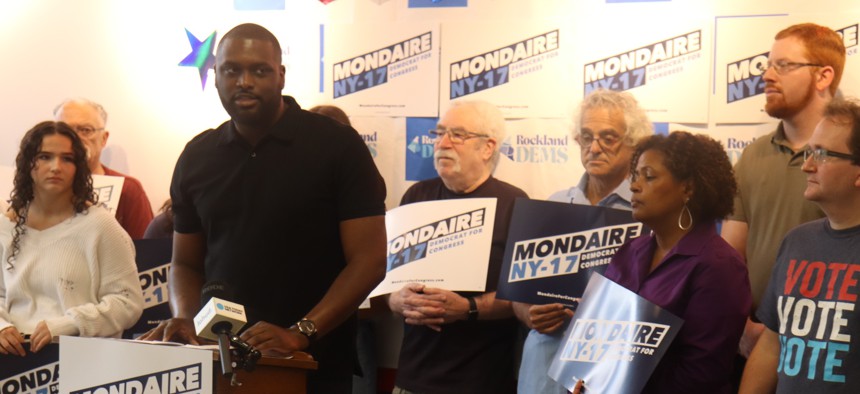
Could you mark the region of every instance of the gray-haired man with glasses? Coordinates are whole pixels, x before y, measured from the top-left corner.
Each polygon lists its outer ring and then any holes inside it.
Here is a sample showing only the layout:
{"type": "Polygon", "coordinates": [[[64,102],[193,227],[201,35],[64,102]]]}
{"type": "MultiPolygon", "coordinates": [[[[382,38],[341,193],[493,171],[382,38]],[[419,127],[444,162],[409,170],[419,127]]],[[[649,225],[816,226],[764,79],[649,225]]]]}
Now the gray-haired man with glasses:
{"type": "Polygon", "coordinates": [[[781,244],[769,282],[756,315],[766,327],[760,337],[746,365],[740,393],[856,393],[860,392],[860,311],[858,300],[860,289],[860,175],[860,101],[836,100],[828,105],[804,152],[802,167],[806,180],[803,197],[819,206],[827,217],[803,224],[790,231],[781,244]]]}
{"type": "Polygon", "coordinates": [[[101,104],[85,99],[80,98],[66,100],[56,107],[54,111],[54,120],[66,122],[74,129],[86,147],[88,164],[93,175],[99,175],[120,176],[125,178],[121,192],[116,218],[132,239],[141,239],[148,225],[153,219],[152,207],[140,182],[131,176],[112,170],[101,163],[101,155],[110,134],[105,128],[107,120],[107,113],[101,104]]]}
{"type": "Polygon", "coordinates": [[[481,101],[455,102],[430,133],[436,137],[434,148],[434,165],[440,177],[419,182],[408,189],[401,201],[401,205],[423,201],[494,197],[497,203],[485,292],[455,292],[411,282],[387,298],[391,310],[403,317],[405,325],[394,394],[429,393],[482,393],[515,394],[514,362],[518,324],[514,318],[510,302],[497,300],[495,296],[514,200],[519,197],[528,197],[524,191],[491,176],[499,158],[499,146],[504,137],[505,124],[503,116],[495,106],[481,101]]]}
{"type": "MultiPolygon", "coordinates": [[[[644,137],[653,134],[652,125],[634,97],[628,93],[608,90],[596,90],[584,98],[580,106],[575,123],[573,134],[580,147],[580,156],[585,173],[576,185],[552,194],[547,200],[574,204],[591,205],[630,210],[631,191],[628,179],[631,159],[635,144],[644,137]]],[[[568,391],[561,385],[549,378],[547,372],[561,341],[561,337],[574,312],[559,303],[533,305],[514,302],[513,307],[516,315],[530,330],[524,345],[518,383],[519,393],[548,394],[564,394],[568,391]]]]}
{"type": "MultiPolygon", "coordinates": [[[[780,242],[787,231],[798,225],[824,216],[815,204],[801,198],[807,182],[801,168],[804,151],[816,125],[821,119],[825,107],[835,96],[844,68],[846,51],[841,37],[829,28],[809,23],[791,26],[777,33],[769,55],[769,60],[763,76],[765,83],[765,111],[771,116],[781,120],[775,132],[759,138],[747,147],[734,168],[739,189],[734,202],[735,211],[723,225],[721,235],[746,258],[753,296],[753,313],[758,306],[770,276],[780,242]]],[[[744,357],[748,356],[763,328],[752,315],[748,322],[738,352],[744,357]]],[[[738,359],[738,368],[744,360],[738,359]]]]}

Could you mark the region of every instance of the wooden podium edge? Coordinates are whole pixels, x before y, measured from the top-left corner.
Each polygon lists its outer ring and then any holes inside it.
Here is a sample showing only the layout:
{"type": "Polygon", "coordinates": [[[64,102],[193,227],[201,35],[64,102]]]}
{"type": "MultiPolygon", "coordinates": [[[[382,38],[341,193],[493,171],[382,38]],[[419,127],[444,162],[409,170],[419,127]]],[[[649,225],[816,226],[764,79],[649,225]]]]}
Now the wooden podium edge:
{"type": "MultiPolygon", "coordinates": [[[[317,363],[309,353],[298,351],[287,357],[264,356],[259,359],[256,364],[259,365],[296,368],[310,370],[318,370],[318,361],[317,363]]],[[[213,361],[220,361],[220,357],[218,352],[213,352],[213,361]]]]}

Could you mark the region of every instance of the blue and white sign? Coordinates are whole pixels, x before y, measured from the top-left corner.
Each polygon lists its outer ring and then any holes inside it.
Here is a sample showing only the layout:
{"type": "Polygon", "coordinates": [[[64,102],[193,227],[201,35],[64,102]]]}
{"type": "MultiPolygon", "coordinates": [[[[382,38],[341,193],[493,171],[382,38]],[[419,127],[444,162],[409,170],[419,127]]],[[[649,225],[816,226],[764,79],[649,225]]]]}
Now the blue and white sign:
{"type": "Polygon", "coordinates": [[[497,298],[534,304],[560,303],[574,306],[578,303],[592,272],[604,272],[618,248],[626,242],[641,235],[644,228],[642,224],[634,221],[629,211],[583,205],[535,200],[517,199],[511,220],[506,248],[497,291],[497,298]]]}
{"type": "Polygon", "coordinates": [[[523,20],[513,30],[509,24],[493,23],[480,23],[470,20],[463,23],[444,24],[441,84],[439,102],[440,108],[446,108],[451,100],[461,99],[482,100],[495,104],[507,118],[540,117],[563,117],[569,112],[574,96],[570,88],[559,88],[570,86],[572,74],[566,67],[566,51],[572,45],[565,42],[563,23],[523,20]],[[488,31],[496,32],[493,34],[475,34],[488,31]]]}
{"type": "Polygon", "coordinates": [[[425,23],[413,24],[388,24],[384,30],[375,24],[335,25],[326,25],[325,42],[326,97],[352,116],[438,116],[437,94],[440,39],[438,25],[425,23]]]}
{"type": "Polygon", "coordinates": [[[493,198],[466,198],[412,203],[388,211],[385,218],[388,241],[387,250],[387,273],[385,279],[370,293],[369,298],[393,292],[412,282],[453,291],[485,291],[497,200],[493,198]]]}
{"type": "Polygon", "coordinates": [[[601,275],[595,272],[589,281],[574,319],[566,331],[562,343],[549,370],[549,376],[571,391],[578,380],[584,380],[586,392],[601,393],[639,393],[682,326],[683,320],[601,275]]]}

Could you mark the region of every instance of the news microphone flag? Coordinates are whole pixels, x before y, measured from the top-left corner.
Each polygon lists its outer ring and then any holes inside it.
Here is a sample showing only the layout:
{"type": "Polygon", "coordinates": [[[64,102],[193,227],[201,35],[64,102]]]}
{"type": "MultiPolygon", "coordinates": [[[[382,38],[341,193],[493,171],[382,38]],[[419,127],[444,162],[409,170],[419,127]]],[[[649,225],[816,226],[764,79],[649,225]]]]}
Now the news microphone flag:
{"type": "Polygon", "coordinates": [[[218,341],[218,335],[213,331],[213,327],[219,323],[224,322],[230,325],[227,331],[237,332],[244,326],[247,321],[243,305],[221,299],[213,296],[203,307],[194,318],[194,324],[197,335],[203,338],[218,341]]]}

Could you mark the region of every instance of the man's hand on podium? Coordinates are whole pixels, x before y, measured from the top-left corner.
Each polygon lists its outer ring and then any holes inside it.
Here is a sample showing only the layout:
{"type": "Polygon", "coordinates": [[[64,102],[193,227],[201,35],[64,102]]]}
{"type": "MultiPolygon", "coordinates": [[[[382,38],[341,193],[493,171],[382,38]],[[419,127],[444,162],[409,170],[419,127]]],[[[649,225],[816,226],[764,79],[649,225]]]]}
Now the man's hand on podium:
{"type": "Polygon", "coordinates": [[[282,357],[291,355],[295,351],[299,351],[307,349],[310,343],[308,338],[297,330],[284,328],[261,320],[243,332],[239,337],[265,355],[282,357]]]}
{"type": "Polygon", "coordinates": [[[22,344],[26,341],[24,337],[14,326],[10,326],[0,331],[0,354],[11,354],[25,357],[26,353],[22,344]]]}
{"type": "Polygon", "coordinates": [[[138,340],[153,341],[177,342],[195,345],[201,345],[200,340],[196,334],[192,319],[186,318],[171,318],[160,323],[156,327],[139,337],[138,340]]]}

